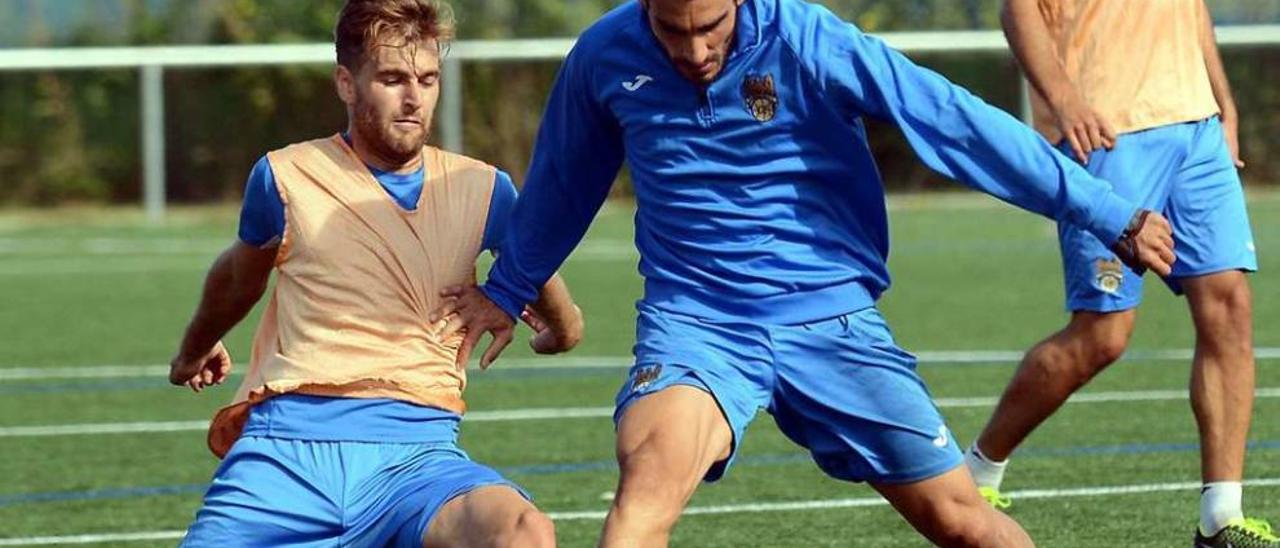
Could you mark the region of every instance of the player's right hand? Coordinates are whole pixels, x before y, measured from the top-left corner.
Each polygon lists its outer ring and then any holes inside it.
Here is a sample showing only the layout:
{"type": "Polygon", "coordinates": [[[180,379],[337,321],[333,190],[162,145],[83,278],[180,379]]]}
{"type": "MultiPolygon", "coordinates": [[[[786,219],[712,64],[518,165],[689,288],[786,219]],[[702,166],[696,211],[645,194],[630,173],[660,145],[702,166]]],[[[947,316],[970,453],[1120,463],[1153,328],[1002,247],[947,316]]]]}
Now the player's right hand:
{"type": "Polygon", "coordinates": [[[232,368],[232,360],[223,343],[219,341],[208,351],[199,355],[188,355],[181,352],[171,360],[171,367],[168,380],[175,385],[185,385],[198,393],[208,386],[220,384],[225,381],[232,368]]]}
{"type": "Polygon", "coordinates": [[[472,352],[483,335],[491,332],[494,338],[480,359],[480,367],[486,370],[514,338],[514,321],[499,307],[494,303],[475,285],[450,286],[440,292],[445,301],[438,309],[432,312],[428,319],[433,325],[443,319],[447,319],[446,325],[438,334],[441,338],[446,338],[458,332],[464,332],[464,338],[458,353],[456,364],[459,369],[465,368],[472,352]]]}
{"type": "Polygon", "coordinates": [[[1176,258],[1174,251],[1174,242],[1170,223],[1159,213],[1147,210],[1140,210],[1113,248],[1119,258],[1140,275],[1148,268],[1160,276],[1164,277],[1169,275],[1176,258]]]}
{"type": "Polygon", "coordinates": [[[1087,164],[1089,152],[1103,148],[1109,149],[1114,148],[1117,136],[1105,119],[1089,106],[1080,93],[1074,93],[1053,110],[1057,120],[1058,128],[1070,145],[1077,160],[1082,164],[1087,164]]]}

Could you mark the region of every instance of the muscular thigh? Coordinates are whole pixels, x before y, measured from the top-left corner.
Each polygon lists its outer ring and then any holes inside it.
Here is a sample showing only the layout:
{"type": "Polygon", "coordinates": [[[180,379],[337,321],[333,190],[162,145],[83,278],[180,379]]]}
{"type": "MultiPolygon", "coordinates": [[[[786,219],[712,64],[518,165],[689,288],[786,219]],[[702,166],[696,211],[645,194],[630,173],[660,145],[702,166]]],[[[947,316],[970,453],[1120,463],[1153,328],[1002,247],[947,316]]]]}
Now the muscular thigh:
{"type": "Polygon", "coordinates": [[[615,418],[618,429],[619,457],[629,457],[642,451],[684,458],[693,455],[689,465],[704,468],[707,481],[715,481],[726,471],[748,426],[771,393],[774,373],[767,333],[758,324],[717,322],[668,313],[641,305],[637,327],[636,363],[617,395],[615,418]],[[712,459],[710,467],[702,466],[708,458],[712,459]]]}
{"type": "Polygon", "coordinates": [[[485,546],[485,540],[492,538],[517,521],[522,514],[537,509],[522,493],[509,485],[488,485],[454,498],[442,507],[431,522],[424,542],[425,548],[449,548],[459,546],[485,546]]]}
{"type": "Polygon", "coordinates": [[[695,485],[717,463],[727,461],[732,450],[734,435],[728,421],[711,393],[699,387],[687,385],[675,385],[645,396],[628,407],[618,423],[617,453],[624,471],[643,467],[663,470],[672,480],[695,485]]]}

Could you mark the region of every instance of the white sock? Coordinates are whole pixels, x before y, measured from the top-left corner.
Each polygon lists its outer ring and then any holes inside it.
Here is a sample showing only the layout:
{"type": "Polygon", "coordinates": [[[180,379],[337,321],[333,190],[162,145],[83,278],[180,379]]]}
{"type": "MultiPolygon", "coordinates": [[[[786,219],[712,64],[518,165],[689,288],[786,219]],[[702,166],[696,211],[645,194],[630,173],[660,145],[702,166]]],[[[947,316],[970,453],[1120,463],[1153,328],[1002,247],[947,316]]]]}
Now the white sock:
{"type": "Polygon", "coordinates": [[[1200,527],[1202,534],[1210,536],[1215,534],[1228,525],[1231,520],[1243,518],[1242,505],[1242,482],[1214,482],[1204,484],[1201,491],[1200,527]]]}
{"type": "Polygon", "coordinates": [[[965,453],[965,461],[978,486],[999,489],[1003,479],[1008,460],[996,462],[988,458],[979,450],[975,441],[965,453]]]}

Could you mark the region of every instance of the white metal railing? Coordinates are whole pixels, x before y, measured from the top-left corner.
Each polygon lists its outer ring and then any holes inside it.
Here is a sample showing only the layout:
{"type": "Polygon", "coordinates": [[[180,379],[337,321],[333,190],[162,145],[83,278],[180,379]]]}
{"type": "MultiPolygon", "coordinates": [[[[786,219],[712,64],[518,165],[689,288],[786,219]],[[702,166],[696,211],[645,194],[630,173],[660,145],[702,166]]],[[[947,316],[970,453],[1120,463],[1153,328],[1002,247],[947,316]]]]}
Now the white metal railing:
{"type": "MultiPolygon", "coordinates": [[[[332,43],[312,44],[183,46],[0,49],[0,71],[82,70],[112,68],[139,69],[145,209],[150,220],[161,221],[165,210],[164,119],[163,70],[170,68],[312,64],[333,64],[335,55],[332,43]]],[[[441,142],[445,149],[462,151],[461,62],[548,61],[562,59],[573,46],[574,39],[554,38],[492,41],[458,41],[453,44],[443,62],[442,95],[439,107],[441,142]]],[[[877,35],[893,47],[907,53],[1007,53],[1005,38],[999,31],[930,31],[883,33],[877,35]]],[[[1280,25],[1255,25],[1251,26],[1224,26],[1217,29],[1218,43],[1224,47],[1280,45],[1280,25]]],[[[1023,80],[1021,107],[1023,119],[1030,117],[1028,88],[1023,80]]]]}

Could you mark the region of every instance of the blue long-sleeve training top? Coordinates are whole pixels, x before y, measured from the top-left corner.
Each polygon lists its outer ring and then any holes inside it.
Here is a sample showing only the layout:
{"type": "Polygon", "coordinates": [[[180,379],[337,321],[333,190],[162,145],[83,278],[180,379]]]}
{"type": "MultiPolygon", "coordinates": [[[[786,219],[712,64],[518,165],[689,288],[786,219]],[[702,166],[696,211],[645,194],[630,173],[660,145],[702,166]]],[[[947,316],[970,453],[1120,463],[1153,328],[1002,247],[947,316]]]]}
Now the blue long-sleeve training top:
{"type": "Polygon", "coordinates": [[[711,319],[741,319],[778,324],[807,322],[871,306],[891,284],[886,265],[889,242],[883,185],[867,143],[863,118],[881,119],[899,127],[922,161],[937,172],[1025,209],[1084,227],[1107,243],[1116,241],[1137,209],[1014,118],[910,60],[821,7],[799,0],[748,0],[738,9],[734,40],[721,74],[705,89],[681,77],[653,34],[636,0],[616,8],[584,32],[562,66],[545,111],[526,182],[484,292],[514,318],[577,245],[606,196],[625,158],[630,168],[637,201],[635,241],[645,282],[643,302],[662,310],[711,319]]]}

